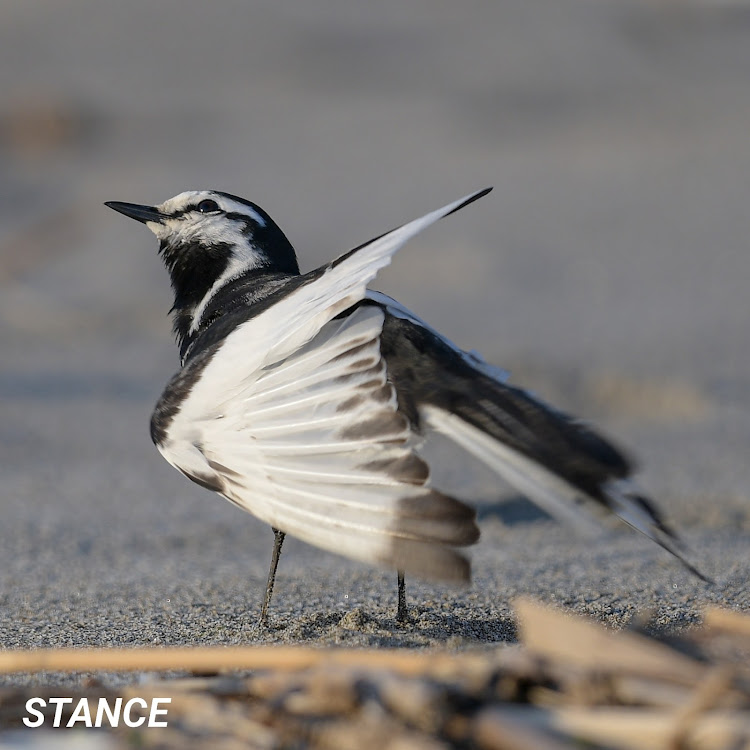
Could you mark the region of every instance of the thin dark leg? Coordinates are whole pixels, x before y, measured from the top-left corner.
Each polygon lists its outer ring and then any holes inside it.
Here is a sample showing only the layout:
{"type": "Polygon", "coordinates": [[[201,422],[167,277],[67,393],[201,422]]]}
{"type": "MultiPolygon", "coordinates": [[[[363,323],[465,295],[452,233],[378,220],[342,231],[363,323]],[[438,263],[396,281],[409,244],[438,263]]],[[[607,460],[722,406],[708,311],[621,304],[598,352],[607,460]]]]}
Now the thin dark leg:
{"type": "Polygon", "coordinates": [[[259,623],[262,627],[266,627],[268,623],[267,615],[272,596],[277,568],[281,552],[282,545],[285,537],[285,533],[273,527],[274,537],[274,544],[269,572],[267,582],[264,600],[262,605],[260,619],[259,623]]]}
{"type": "Polygon", "coordinates": [[[405,584],[404,571],[398,571],[398,597],[397,614],[396,621],[402,624],[408,620],[408,616],[406,602],[405,584]]]}

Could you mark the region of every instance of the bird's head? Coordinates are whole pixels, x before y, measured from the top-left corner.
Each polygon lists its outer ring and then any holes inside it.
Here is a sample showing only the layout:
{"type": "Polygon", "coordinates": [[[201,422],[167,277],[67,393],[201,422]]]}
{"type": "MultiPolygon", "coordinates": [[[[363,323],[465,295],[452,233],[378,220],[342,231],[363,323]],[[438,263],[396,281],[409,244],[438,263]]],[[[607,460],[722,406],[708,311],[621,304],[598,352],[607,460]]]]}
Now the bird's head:
{"type": "Polygon", "coordinates": [[[265,267],[280,272],[299,273],[295,253],[290,243],[269,215],[254,203],[226,193],[211,190],[184,192],[158,205],[150,206],[113,201],[104,204],[127,216],[143,223],[155,234],[160,243],[160,251],[170,272],[190,266],[201,268],[203,273],[216,278],[230,265],[241,266],[248,270],[265,267]]]}
{"type": "Polygon", "coordinates": [[[219,286],[249,272],[299,274],[299,269],[294,249],[284,234],[266,212],[254,203],[224,192],[208,190],[184,192],[158,205],[152,206],[112,201],[105,205],[146,225],[158,237],[161,255],[170,275],[175,295],[174,311],[183,318],[192,317],[193,313],[219,286]]]}

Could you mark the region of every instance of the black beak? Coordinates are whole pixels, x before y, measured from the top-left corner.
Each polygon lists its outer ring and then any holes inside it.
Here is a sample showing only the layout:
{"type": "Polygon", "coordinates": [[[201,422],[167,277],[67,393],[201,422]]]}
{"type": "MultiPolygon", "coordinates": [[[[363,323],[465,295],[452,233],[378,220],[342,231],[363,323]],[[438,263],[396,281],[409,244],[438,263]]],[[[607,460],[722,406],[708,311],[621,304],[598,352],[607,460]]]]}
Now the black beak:
{"type": "Polygon", "coordinates": [[[155,207],[115,201],[110,201],[103,204],[124,215],[143,223],[153,222],[156,223],[162,223],[165,217],[155,207]]]}

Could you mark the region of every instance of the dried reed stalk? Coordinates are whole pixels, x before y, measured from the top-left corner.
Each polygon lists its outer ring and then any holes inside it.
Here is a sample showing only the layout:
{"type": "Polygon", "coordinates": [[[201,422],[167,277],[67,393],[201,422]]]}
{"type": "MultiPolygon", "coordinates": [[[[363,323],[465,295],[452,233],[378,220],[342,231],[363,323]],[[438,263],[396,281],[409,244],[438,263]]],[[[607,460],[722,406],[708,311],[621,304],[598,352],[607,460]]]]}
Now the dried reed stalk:
{"type": "Polygon", "coordinates": [[[487,656],[451,654],[440,652],[397,650],[331,649],[304,647],[274,646],[249,646],[241,647],[151,648],[53,649],[6,651],[0,653],[0,673],[34,672],[47,671],[57,672],[184,671],[209,674],[230,670],[299,670],[324,664],[334,666],[366,669],[389,670],[405,675],[446,673],[486,664],[487,656]]]}

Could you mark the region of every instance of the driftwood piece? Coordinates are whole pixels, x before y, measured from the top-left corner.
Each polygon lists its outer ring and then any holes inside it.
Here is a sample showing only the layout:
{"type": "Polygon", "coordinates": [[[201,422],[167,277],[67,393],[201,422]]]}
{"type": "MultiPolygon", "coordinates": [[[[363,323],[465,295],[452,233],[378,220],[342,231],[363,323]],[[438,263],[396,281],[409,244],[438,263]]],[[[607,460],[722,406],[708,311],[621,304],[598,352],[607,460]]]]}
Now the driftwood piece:
{"type": "Polygon", "coordinates": [[[635,674],[688,684],[694,684],[700,680],[705,672],[705,666],[693,659],[678,652],[666,645],[642,635],[628,632],[614,632],[587,620],[549,607],[543,606],[528,598],[520,598],[514,601],[514,608],[519,616],[521,640],[531,652],[547,659],[594,672],[608,671],[623,674],[635,674]]]}
{"type": "Polygon", "coordinates": [[[394,671],[400,674],[421,674],[425,673],[449,675],[474,666],[481,667],[486,657],[471,654],[463,656],[442,652],[395,650],[334,649],[282,646],[247,646],[249,647],[141,648],[111,649],[48,649],[0,652],[0,673],[52,671],[57,672],[133,671],[144,672],[181,671],[209,674],[230,670],[269,670],[292,671],[315,667],[323,664],[357,668],[394,671]]]}
{"type": "Polygon", "coordinates": [[[747,639],[750,646],[750,616],[731,610],[714,606],[708,606],[704,612],[704,626],[709,630],[726,632],[747,639]]]}
{"type": "MultiPolygon", "coordinates": [[[[652,709],[564,707],[552,710],[525,706],[494,709],[493,718],[502,725],[512,725],[543,735],[555,734],[586,743],[586,747],[603,747],[621,750],[671,750],[675,748],[689,748],[693,750],[720,750],[724,748],[745,748],[750,740],[750,716],[745,712],[711,712],[701,715],[686,734],[682,730],[679,717],[675,713],[652,709]]],[[[568,748],[582,746],[568,744],[568,748]]]]}

